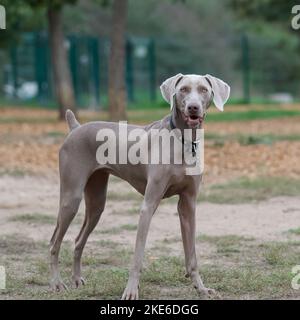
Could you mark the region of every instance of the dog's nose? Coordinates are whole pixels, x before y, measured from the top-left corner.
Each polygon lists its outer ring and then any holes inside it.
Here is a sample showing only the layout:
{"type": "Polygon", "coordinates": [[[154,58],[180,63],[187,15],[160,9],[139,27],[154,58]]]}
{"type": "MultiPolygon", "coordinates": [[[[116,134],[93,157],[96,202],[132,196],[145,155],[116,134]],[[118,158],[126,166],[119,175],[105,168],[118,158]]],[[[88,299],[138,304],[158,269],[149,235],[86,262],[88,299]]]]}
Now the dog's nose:
{"type": "Polygon", "coordinates": [[[199,106],[197,105],[189,105],[188,107],[188,111],[192,113],[197,113],[199,110],[199,106]]]}

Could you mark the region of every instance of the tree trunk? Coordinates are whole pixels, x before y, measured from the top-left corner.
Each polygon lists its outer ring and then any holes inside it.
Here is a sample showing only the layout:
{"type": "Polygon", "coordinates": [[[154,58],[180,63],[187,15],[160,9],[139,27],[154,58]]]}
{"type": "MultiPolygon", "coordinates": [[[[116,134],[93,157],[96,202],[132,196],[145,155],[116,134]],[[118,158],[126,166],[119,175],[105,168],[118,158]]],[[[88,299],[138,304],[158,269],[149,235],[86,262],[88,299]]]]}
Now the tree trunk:
{"type": "Polygon", "coordinates": [[[76,107],[74,92],[69,65],[63,32],[62,15],[62,10],[57,8],[49,7],[48,10],[48,18],[49,36],[51,52],[52,67],[54,80],[54,85],[56,97],[59,105],[59,119],[64,119],[66,110],[71,108],[75,113],[76,107]]]}
{"type": "Polygon", "coordinates": [[[126,112],[126,107],[127,101],[125,79],[125,50],[126,42],[125,33],[126,26],[127,14],[128,0],[114,0],[113,5],[112,22],[111,45],[109,64],[109,113],[110,119],[114,121],[123,120],[127,119],[126,112]]]}

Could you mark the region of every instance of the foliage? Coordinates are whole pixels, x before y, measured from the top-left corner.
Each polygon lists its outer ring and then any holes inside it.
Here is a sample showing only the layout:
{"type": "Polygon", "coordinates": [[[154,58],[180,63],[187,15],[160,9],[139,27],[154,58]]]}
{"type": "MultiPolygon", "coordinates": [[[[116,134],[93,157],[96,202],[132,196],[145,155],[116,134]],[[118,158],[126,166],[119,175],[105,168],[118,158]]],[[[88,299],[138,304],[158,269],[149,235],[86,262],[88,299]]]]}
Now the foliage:
{"type": "Polygon", "coordinates": [[[47,7],[62,8],[63,5],[70,4],[74,4],[78,1],[76,0],[16,0],[12,1],[8,0],[2,0],[1,3],[6,9],[7,23],[7,27],[5,31],[1,32],[0,45],[1,47],[5,47],[14,42],[18,40],[19,36],[23,33],[27,31],[39,30],[42,28],[46,28],[45,10],[47,7]]]}
{"type": "MultiPolygon", "coordinates": [[[[243,63],[240,36],[244,33],[248,35],[249,41],[250,75],[251,95],[261,98],[268,98],[270,93],[279,92],[286,92],[297,96],[300,81],[299,38],[299,33],[291,29],[290,25],[292,16],[291,9],[294,1],[264,0],[247,1],[243,0],[209,1],[201,0],[169,1],[151,0],[143,1],[129,0],[128,35],[155,39],[156,50],[156,80],[159,85],[167,76],[180,72],[187,73],[214,74],[231,84],[234,96],[239,98],[242,94],[242,81],[243,63]]],[[[14,42],[22,31],[45,29],[46,25],[44,15],[46,5],[52,5],[57,6],[66,5],[68,10],[64,10],[64,26],[66,34],[83,34],[107,38],[111,33],[111,0],[86,0],[82,1],[68,0],[40,0],[15,1],[3,0],[4,4],[10,17],[8,30],[1,34],[0,45],[4,46],[7,40],[14,42]],[[76,2],[76,6],[68,5],[76,2]]],[[[138,58],[134,63],[134,67],[139,68],[138,58]]],[[[105,44],[102,49],[105,53],[108,49],[105,44]]],[[[138,85],[143,82],[135,80],[138,85]]],[[[138,74],[135,79],[140,79],[138,74]]]]}
{"type": "Polygon", "coordinates": [[[1,5],[5,6],[7,19],[6,24],[6,30],[1,31],[0,43],[0,47],[5,47],[14,42],[17,41],[20,32],[24,32],[33,30],[39,28],[37,27],[45,26],[43,20],[43,13],[39,10],[34,11],[28,4],[26,1],[18,0],[13,1],[7,0],[2,0],[1,5]]]}
{"type": "Polygon", "coordinates": [[[279,21],[286,22],[290,18],[291,8],[295,5],[295,1],[291,0],[284,0],[286,1],[278,0],[254,0],[250,1],[244,0],[231,0],[231,5],[238,15],[242,17],[261,19],[266,23],[270,22],[279,21]]]}

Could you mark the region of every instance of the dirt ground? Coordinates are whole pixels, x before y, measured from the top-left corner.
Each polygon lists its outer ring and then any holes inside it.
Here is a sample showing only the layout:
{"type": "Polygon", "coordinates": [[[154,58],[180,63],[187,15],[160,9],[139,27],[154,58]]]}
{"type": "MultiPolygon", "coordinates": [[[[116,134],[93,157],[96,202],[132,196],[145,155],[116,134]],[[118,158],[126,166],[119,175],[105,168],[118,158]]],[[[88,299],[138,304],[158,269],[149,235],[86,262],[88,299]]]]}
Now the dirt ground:
{"type": "MultiPolygon", "coordinates": [[[[55,121],[53,113],[46,111],[30,111],[26,116],[31,121],[10,121],[21,115],[19,111],[0,110],[0,118],[4,119],[0,125],[0,169],[0,264],[5,265],[8,273],[8,289],[0,292],[0,299],[46,299],[58,298],[58,294],[50,294],[48,288],[47,245],[54,229],[59,199],[59,182],[57,170],[57,153],[66,132],[66,125],[55,121]],[[41,117],[46,120],[39,124],[41,117]]],[[[300,292],[291,288],[291,267],[300,263],[300,197],[284,193],[273,197],[268,197],[263,201],[242,201],[238,203],[220,203],[201,201],[197,202],[197,253],[204,278],[226,298],[243,299],[263,298],[300,299],[300,292]],[[213,274],[212,270],[224,277],[213,274]]],[[[84,269],[90,277],[91,284],[78,293],[70,293],[60,296],[69,299],[118,298],[125,283],[134,245],[139,208],[142,198],[126,183],[112,176],[109,186],[107,205],[100,222],[90,237],[84,257],[84,269]],[[106,276],[95,271],[94,267],[108,269],[106,276]],[[99,287],[92,285],[97,280],[99,287]]],[[[212,193],[215,185],[243,177],[258,178],[262,176],[283,177],[296,180],[300,179],[300,140],[279,140],[271,144],[245,144],[230,140],[220,144],[213,140],[206,141],[204,183],[212,193]]],[[[176,200],[170,199],[162,202],[152,221],[147,242],[146,268],[142,298],[197,298],[186,279],[182,280],[184,272],[183,253],[178,215],[176,211],[176,200]],[[163,273],[158,277],[156,268],[161,269],[163,273]]],[[[287,119],[257,120],[242,124],[238,122],[222,123],[208,123],[207,133],[222,135],[255,134],[300,135],[299,117],[287,119]]],[[[62,266],[69,270],[73,242],[81,227],[84,215],[83,203],[65,238],[69,250],[63,251],[62,266]]]]}
{"type": "MultiPolygon", "coordinates": [[[[238,204],[220,204],[204,202],[199,202],[197,208],[197,226],[198,234],[213,236],[235,235],[243,237],[252,237],[262,241],[275,240],[281,241],[292,238],[286,231],[300,225],[300,197],[276,197],[263,202],[238,204]]],[[[52,217],[54,222],[57,215],[59,192],[59,181],[55,178],[51,178],[28,176],[22,177],[2,176],[0,182],[1,195],[0,214],[0,235],[18,234],[28,236],[37,241],[49,241],[55,225],[50,223],[38,229],[35,223],[26,223],[22,221],[16,221],[12,218],[27,214],[41,213],[52,217]]],[[[120,199],[129,198],[126,200],[108,199],[106,209],[97,228],[105,233],[104,239],[125,243],[132,247],[135,239],[135,233],[130,232],[105,232],[125,225],[136,225],[138,220],[138,210],[140,201],[134,189],[125,182],[113,178],[109,185],[108,194],[118,192],[120,199]],[[135,208],[136,212],[131,213],[135,208]]],[[[150,247],[165,239],[180,237],[180,228],[175,201],[166,200],[162,202],[152,221],[148,243],[150,247]]],[[[82,220],[84,216],[84,202],[83,200],[77,219],[77,223],[72,223],[65,240],[73,241],[80,229],[82,220]]],[[[181,243],[176,243],[174,250],[181,253],[181,243]]]]}

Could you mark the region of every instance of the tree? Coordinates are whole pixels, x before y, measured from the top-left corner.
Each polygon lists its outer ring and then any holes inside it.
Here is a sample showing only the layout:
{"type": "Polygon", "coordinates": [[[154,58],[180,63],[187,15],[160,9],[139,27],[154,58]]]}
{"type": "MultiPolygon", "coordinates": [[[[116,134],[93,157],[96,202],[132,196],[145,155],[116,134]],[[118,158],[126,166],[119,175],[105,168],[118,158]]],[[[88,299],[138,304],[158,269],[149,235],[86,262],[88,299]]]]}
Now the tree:
{"type": "Polygon", "coordinates": [[[127,99],[126,95],[125,76],[125,58],[126,32],[125,34],[127,16],[128,0],[114,0],[112,7],[112,20],[111,43],[111,48],[109,62],[109,111],[110,119],[114,121],[122,119],[126,119],[126,103],[127,99]]]}
{"type": "Polygon", "coordinates": [[[51,51],[51,56],[53,76],[56,97],[59,105],[59,119],[64,119],[66,109],[72,109],[76,114],[76,105],[73,85],[72,83],[71,74],[68,62],[67,54],[63,30],[63,24],[62,9],[65,4],[73,4],[78,0],[26,0],[32,8],[39,8],[44,7],[46,10],[48,25],[49,39],[51,51]]]}
{"type": "Polygon", "coordinates": [[[286,1],[278,0],[254,0],[250,1],[244,0],[230,0],[230,5],[234,10],[240,17],[252,19],[255,18],[258,23],[260,19],[266,22],[279,22],[285,25],[289,24],[289,19],[291,16],[291,12],[292,8],[296,3],[292,0],[284,0],[286,1]]]}
{"type": "Polygon", "coordinates": [[[74,92],[68,60],[67,55],[64,38],[63,30],[62,9],[62,5],[57,6],[49,5],[47,9],[48,23],[49,37],[50,43],[52,64],[54,81],[55,91],[56,95],[59,105],[59,119],[64,119],[66,110],[71,109],[76,113],[76,106],[74,92]]]}
{"type": "Polygon", "coordinates": [[[42,25],[42,13],[47,16],[49,34],[49,38],[51,49],[51,55],[54,84],[56,96],[59,106],[59,118],[63,119],[67,108],[69,108],[76,112],[74,91],[71,79],[70,69],[68,63],[67,55],[64,38],[62,11],[64,5],[69,4],[73,4],[78,0],[13,0],[1,0],[7,11],[8,21],[8,27],[0,41],[0,45],[8,45],[8,44],[16,41],[21,31],[23,32],[27,30],[37,29],[37,24],[42,25]]]}
{"type": "Polygon", "coordinates": [[[31,31],[35,29],[42,28],[44,19],[41,10],[33,10],[29,5],[27,1],[17,0],[12,1],[10,0],[1,0],[1,5],[5,6],[6,14],[6,29],[1,31],[0,44],[0,48],[7,48],[18,41],[20,35],[24,32],[31,31]]]}
{"type": "MultiPolygon", "coordinates": [[[[273,76],[273,88],[277,88],[277,90],[282,90],[283,86],[287,88],[288,83],[288,91],[297,94],[297,83],[299,80],[300,63],[298,58],[300,43],[299,33],[292,29],[292,20],[293,18],[292,9],[296,3],[292,0],[254,0],[250,1],[242,0],[230,0],[229,4],[234,11],[236,15],[241,21],[241,27],[255,32],[256,34],[263,35],[270,41],[270,39],[276,43],[277,51],[276,49],[271,52],[273,64],[268,63],[260,66],[261,69],[271,67],[273,76]]],[[[270,53],[267,58],[270,60],[270,53]]]]}

